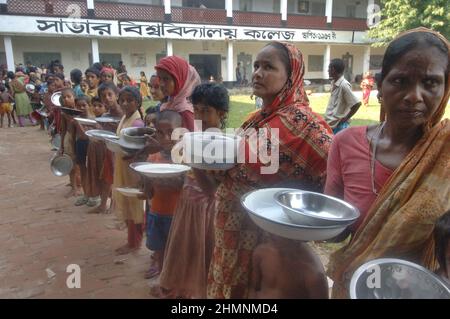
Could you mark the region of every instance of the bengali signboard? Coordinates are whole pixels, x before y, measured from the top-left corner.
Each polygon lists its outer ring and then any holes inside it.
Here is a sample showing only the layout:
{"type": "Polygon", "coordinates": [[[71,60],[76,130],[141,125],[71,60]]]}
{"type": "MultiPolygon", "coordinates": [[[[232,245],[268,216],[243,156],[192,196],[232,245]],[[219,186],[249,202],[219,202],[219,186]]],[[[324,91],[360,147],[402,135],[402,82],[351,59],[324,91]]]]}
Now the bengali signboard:
{"type": "MultiPolygon", "coordinates": [[[[148,38],[204,40],[238,40],[269,41],[273,40],[299,42],[346,43],[352,43],[354,37],[352,31],[315,30],[297,29],[284,29],[266,28],[188,24],[170,23],[125,21],[109,20],[36,17],[13,16],[3,15],[0,20],[0,34],[43,35],[78,37],[113,38],[148,38]]],[[[360,35],[359,40],[363,40],[360,35]]]]}

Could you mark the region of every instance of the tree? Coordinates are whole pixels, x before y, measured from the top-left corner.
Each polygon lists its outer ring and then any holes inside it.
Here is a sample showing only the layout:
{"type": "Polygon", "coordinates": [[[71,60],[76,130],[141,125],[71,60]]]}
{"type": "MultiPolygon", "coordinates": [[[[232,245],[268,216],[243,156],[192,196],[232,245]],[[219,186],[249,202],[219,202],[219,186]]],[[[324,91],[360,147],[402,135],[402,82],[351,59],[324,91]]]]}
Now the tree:
{"type": "Polygon", "coordinates": [[[381,19],[374,27],[369,30],[369,37],[375,40],[374,46],[383,46],[388,43],[400,33],[407,30],[421,26],[429,28],[439,32],[449,39],[450,35],[450,0],[381,0],[381,9],[380,13],[381,19]]]}

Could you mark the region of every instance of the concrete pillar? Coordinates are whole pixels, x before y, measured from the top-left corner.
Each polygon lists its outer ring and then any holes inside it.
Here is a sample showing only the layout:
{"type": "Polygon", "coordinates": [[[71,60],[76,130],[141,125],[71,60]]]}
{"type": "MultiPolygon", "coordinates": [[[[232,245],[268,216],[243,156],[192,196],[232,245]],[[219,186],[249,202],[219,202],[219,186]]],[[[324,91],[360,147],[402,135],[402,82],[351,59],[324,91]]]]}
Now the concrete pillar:
{"type": "Polygon", "coordinates": [[[228,24],[232,24],[233,18],[233,0],[227,0],[225,1],[225,5],[227,20],[228,24]]]}
{"type": "Polygon", "coordinates": [[[8,71],[12,71],[15,72],[14,52],[13,51],[12,40],[10,36],[4,36],[4,43],[6,58],[8,71]]]}
{"type": "Polygon", "coordinates": [[[88,18],[95,18],[95,7],[94,0],[87,0],[87,12],[88,18]]]}
{"type": "Polygon", "coordinates": [[[286,26],[287,22],[287,0],[281,0],[280,3],[280,9],[282,24],[284,26],[286,26]]]}
{"type": "Polygon", "coordinates": [[[173,41],[171,39],[167,39],[166,42],[166,52],[167,56],[173,56],[173,41]]]}
{"type": "Polygon", "coordinates": [[[234,81],[234,50],[233,43],[230,39],[230,41],[227,41],[227,76],[226,81],[230,81],[230,82],[234,81]]]}
{"type": "Polygon", "coordinates": [[[330,57],[331,49],[330,45],[326,45],[324,52],[323,72],[323,79],[329,79],[328,69],[331,59],[330,57]]]}
{"type": "Polygon", "coordinates": [[[7,7],[7,0],[0,0],[0,13],[6,13],[8,12],[7,7]]]}
{"type": "Polygon", "coordinates": [[[370,69],[370,57],[371,49],[370,44],[369,46],[365,46],[364,50],[363,63],[363,74],[369,71],[370,69]]]}
{"type": "Polygon", "coordinates": [[[167,22],[171,22],[172,18],[171,17],[171,0],[164,0],[164,5],[165,21],[167,22]]]}
{"type": "Polygon", "coordinates": [[[327,23],[331,23],[332,22],[333,4],[333,0],[326,0],[326,12],[325,14],[327,18],[327,23]]]}
{"type": "Polygon", "coordinates": [[[91,43],[92,57],[92,62],[95,63],[100,62],[99,50],[98,39],[91,39],[91,43]]]}

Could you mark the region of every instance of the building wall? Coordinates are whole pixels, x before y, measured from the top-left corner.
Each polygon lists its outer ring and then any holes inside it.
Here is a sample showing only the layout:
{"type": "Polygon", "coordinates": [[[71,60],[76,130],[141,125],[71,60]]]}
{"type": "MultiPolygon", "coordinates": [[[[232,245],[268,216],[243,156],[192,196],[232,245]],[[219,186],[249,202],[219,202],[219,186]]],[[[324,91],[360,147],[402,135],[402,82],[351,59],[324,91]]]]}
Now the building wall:
{"type": "MultiPolygon", "coordinates": [[[[161,0],[106,0],[107,3],[108,2],[116,3],[118,2],[122,3],[139,4],[159,5],[161,5],[161,0]]],[[[172,0],[172,2],[175,2],[177,0],[172,0]]]]}
{"type": "Polygon", "coordinates": [[[182,5],[182,0],[172,0],[171,2],[171,6],[177,7],[181,7],[182,5]]]}
{"type": "MultiPolygon", "coordinates": [[[[240,2],[243,1],[251,1],[251,11],[262,12],[268,12],[272,13],[274,10],[274,0],[233,0],[233,10],[240,10],[240,2]]],[[[275,0],[275,1],[279,1],[280,0],[275,0]]],[[[280,12],[275,12],[278,13],[280,12]]]]}
{"type": "MultiPolygon", "coordinates": [[[[312,15],[312,9],[313,3],[321,3],[325,8],[326,0],[320,0],[308,1],[309,3],[309,8],[308,12],[299,12],[298,0],[288,0],[288,14],[301,14],[312,15]]],[[[321,15],[325,15],[325,10],[322,11],[321,15]]]]}
{"type": "Polygon", "coordinates": [[[88,57],[88,53],[91,52],[90,40],[86,39],[77,39],[49,37],[18,37],[12,37],[12,41],[14,53],[14,59],[16,64],[21,63],[25,63],[24,58],[24,52],[53,52],[61,54],[61,61],[65,68],[65,73],[69,73],[71,69],[78,68],[82,69],[87,68],[89,62],[88,57]]]}
{"type": "Polygon", "coordinates": [[[347,17],[347,6],[350,5],[354,5],[356,8],[356,12],[355,18],[366,18],[367,16],[367,12],[368,0],[334,0],[333,3],[333,16],[342,17],[347,17]]]}
{"type": "MultiPolygon", "coordinates": [[[[89,55],[91,52],[91,45],[90,40],[86,39],[53,38],[35,37],[12,37],[15,63],[25,63],[23,52],[53,52],[61,54],[61,60],[65,68],[66,76],[73,68],[78,68],[84,71],[89,65],[89,55]]],[[[137,78],[141,69],[147,73],[154,73],[154,67],[156,64],[156,55],[161,53],[165,54],[165,40],[147,40],[143,41],[137,40],[99,40],[99,53],[108,53],[121,54],[122,60],[126,66],[130,75],[137,78]],[[146,66],[142,67],[138,66],[133,66],[133,54],[144,54],[146,61],[146,66]]],[[[5,51],[4,46],[3,37],[1,37],[0,54],[5,51]]]]}
{"type": "Polygon", "coordinates": [[[305,64],[305,79],[321,79],[323,76],[323,71],[321,72],[312,72],[308,70],[309,56],[312,55],[319,55],[324,56],[326,45],[316,45],[310,44],[296,43],[297,46],[300,50],[302,52],[305,64]]]}
{"type": "Polygon", "coordinates": [[[331,50],[330,59],[338,58],[342,59],[347,52],[351,55],[353,55],[353,61],[352,80],[354,80],[355,76],[363,73],[364,46],[360,46],[354,45],[355,46],[343,45],[332,45],[331,50]]]}
{"type": "Polygon", "coordinates": [[[156,64],[156,54],[165,54],[166,48],[165,40],[153,39],[149,40],[103,40],[99,41],[99,53],[118,53],[122,55],[122,62],[126,65],[128,73],[135,79],[139,77],[140,71],[143,71],[148,75],[155,72],[154,67],[156,64]],[[140,66],[134,65],[135,57],[137,55],[144,55],[146,60],[146,66],[140,66]]]}
{"type": "Polygon", "coordinates": [[[6,66],[7,60],[6,62],[6,57],[4,45],[4,37],[2,36],[0,36],[0,65],[3,64],[5,64],[6,66]]]}
{"type": "MultiPolygon", "coordinates": [[[[76,38],[78,39],[48,37],[12,37],[15,63],[25,63],[23,52],[59,52],[67,74],[74,68],[85,70],[89,65],[89,54],[91,50],[91,43],[89,39],[76,38]]],[[[156,63],[157,55],[164,55],[166,48],[165,40],[156,39],[146,40],[99,40],[99,53],[119,54],[129,73],[133,78],[138,78],[140,70],[150,74],[154,73],[154,67],[156,63]],[[139,66],[134,63],[140,55],[145,57],[146,66],[139,66]]],[[[173,40],[173,53],[189,60],[189,54],[212,54],[221,56],[221,75],[226,81],[227,77],[227,43],[223,41],[203,41],[173,40]]],[[[234,49],[233,64],[235,68],[240,54],[249,55],[250,59],[246,65],[246,76],[250,82],[254,62],[258,53],[266,44],[265,42],[237,41],[233,43],[234,49]]],[[[331,47],[331,58],[341,58],[347,53],[354,55],[352,77],[363,73],[364,45],[333,45],[331,47]]],[[[295,43],[303,54],[305,63],[305,79],[323,79],[323,72],[312,72],[308,70],[309,55],[324,55],[326,44],[295,43]]],[[[386,48],[371,48],[371,55],[383,55],[386,48]]],[[[0,37],[0,59],[5,53],[3,37],[0,37]]],[[[380,69],[372,69],[374,73],[380,69]]]]}

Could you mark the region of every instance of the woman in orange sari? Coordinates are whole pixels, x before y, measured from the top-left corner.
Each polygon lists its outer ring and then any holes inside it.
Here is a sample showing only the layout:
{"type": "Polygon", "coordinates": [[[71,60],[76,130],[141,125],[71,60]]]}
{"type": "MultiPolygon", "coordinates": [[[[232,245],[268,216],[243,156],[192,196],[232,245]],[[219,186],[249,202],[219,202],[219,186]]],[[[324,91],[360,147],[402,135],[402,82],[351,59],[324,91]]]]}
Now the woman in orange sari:
{"type": "Polygon", "coordinates": [[[375,82],[371,72],[366,72],[361,83],[360,84],[360,88],[362,89],[363,95],[363,99],[362,97],[363,103],[363,104],[366,108],[369,104],[369,102],[370,94],[375,82]]]}
{"type": "MultiPolygon", "coordinates": [[[[254,113],[250,117],[241,127],[248,139],[245,144],[246,163],[236,165],[233,169],[227,171],[216,193],[216,214],[214,222],[215,240],[212,260],[209,271],[207,292],[208,298],[248,298],[249,281],[252,253],[261,240],[260,232],[240,204],[240,199],[245,193],[260,188],[275,186],[281,182],[292,181],[298,186],[321,191],[325,180],[326,162],[332,134],[330,128],[322,118],[313,113],[303,87],[304,65],[302,54],[294,45],[276,42],[272,42],[263,48],[259,53],[254,64],[254,71],[252,79],[253,95],[263,98],[263,107],[254,113]],[[274,128],[278,129],[279,136],[275,143],[279,144],[279,154],[270,154],[279,158],[278,169],[273,173],[263,171],[269,164],[264,164],[259,160],[255,163],[248,163],[250,149],[255,150],[253,143],[255,135],[249,135],[252,130],[266,129],[271,137],[274,128]]],[[[270,145],[259,145],[259,155],[263,148],[274,150],[270,145]]]]}
{"type": "MultiPolygon", "coordinates": [[[[332,255],[328,271],[330,277],[334,280],[333,297],[338,298],[348,297],[349,282],[354,272],[361,264],[377,258],[388,257],[404,259],[417,263],[433,271],[439,267],[434,251],[433,229],[436,220],[450,208],[450,123],[448,119],[442,120],[449,97],[449,68],[450,48],[448,40],[436,32],[423,28],[418,28],[404,33],[390,43],[386,51],[383,62],[381,85],[381,93],[387,117],[386,121],[376,126],[370,126],[364,129],[368,155],[365,159],[368,168],[357,173],[350,171],[351,159],[339,145],[338,136],[333,143],[330,155],[326,192],[336,196],[340,196],[349,201],[362,202],[355,194],[356,188],[351,191],[352,179],[361,178],[371,182],[370,189],[374,194],[355,230],[349,244],[332,255]],[[383,168],[391,170],[390,176],[381,182],[377,175],[383,168]]],[[[356,129],[348,132],[346,142],[351,141],[352,135],[359,133],[356,129]]],[[[368,185],[359,185],[360,190],[368,185]]]]}

